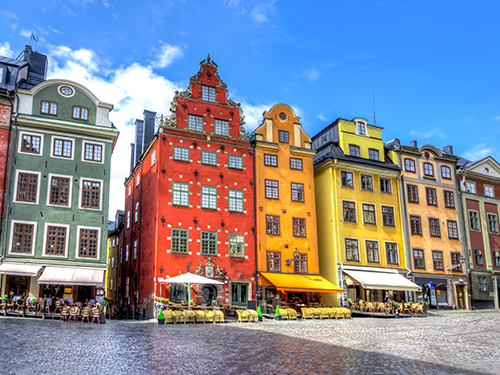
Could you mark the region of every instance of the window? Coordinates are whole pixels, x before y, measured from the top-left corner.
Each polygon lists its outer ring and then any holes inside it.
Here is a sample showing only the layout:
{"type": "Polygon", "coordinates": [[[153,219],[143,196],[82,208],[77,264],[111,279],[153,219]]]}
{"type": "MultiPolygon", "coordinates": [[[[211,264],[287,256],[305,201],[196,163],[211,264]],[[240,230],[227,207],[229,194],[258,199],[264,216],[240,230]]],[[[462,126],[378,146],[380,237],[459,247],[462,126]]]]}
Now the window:
{"type": "Polygon", "coordinates": [[[123,247],[121,247],[120,250],[120,264],[122,264],[123,260],[123,247]]]}
{"type": "Polygon", "coordinates": [[[480,226],[478,212],[469,210],[469,216],[470,228],[471,230],[480,231],[480,226]]]}
{"type": "Polygon", "coordinates": [[[88,120],[89,113],[89,109],[84,107],[77,106],[73,106],[72,113],[72,118],[77,119],[88,120]]]}
{"type": "Polygon", "coordinates": [[[493,266],[497,268],[500,268],[500,251],[494,251],[493,254],[493,266]]]}
{"type": "Polygon", "coordinates": [[[290,169],[299,170],[303,170],[303,163],[302,159],[298,158],[290,158],[290,169]]]}
{"type": "Polygon", "coordinates": [[[304,185],[300,183],[291,183],[291,200],[294,201],[300,202],[304,202],[304,185]]]}
{"type": "Polygon", "coordinates": [[[461,258],[461,254],[458,252],[450,252],[451,258],[452,271],[458,272],[462,272],[462,267],[460,259],[461,258]]]}
{"type": "Polygon", "coordinates": [[[244,208],[244,202],[243,191],[235,190],[229,190],[228,195],[228,209],[229,211],[238,212],[243,212],[244,208]]]}
{"type": "Polygon", "coordinates": [[[385,193],[392,194],[392,188],[391,179],[384,178],[380,178],[379,183],[380,181],[380,191],[381,193],[385,193]]]}
{"type": "Polygon", "coordinates": [[[134,240],[133,258],[135,261],[137,258],[137,240],[134,240]]]}
{"type": "Polygon", "coordinates": [[[443,252],[441,251],[432,251],[433,264],[434,270],[440,270],[444,271],[444,267],[443,252]]]}
{"type": "Polygon", "coordinates": [[[359,260],[359,253],[358,240],[356,239],[352,239],[346,238],[345,240],[346,260],[347,261],[354,261],[358,262],[359,260]]]}
{"type": "Polygon", "coordinates": [[[201,234],[201,255],[217,255],[217,232],[210,232],[202,231],[201,234]]]}
{"type": "Polygon", "coordinates": [[[129,184],[128,189],[128,196],[132,195],[131,194],[131,189],[132,185],[131,187],[132,184],[129,184]]]}
{"type": "Polygon", "coordinates": [[[429,218],[429,224],[430,236],[432,237],[436,237],[440,238],[441,237],[440,226],[440,220],[435,218],[429,218]]]}
{"type": "Polygon", "coordinates": [[[383,206],[382,205],[382,210],[383,226],[388,226],[393,227],[395,226],[394,209],[393,207],[383,206]]]}
{"type": "Polygon", "coordinates": [[[58,139],[54,139],[53,151],[53,155],[55,156],[67,158],[71,158],[72,156],[72,141],[68,140],[58,139]]]}
{"type": "Polygon", "coordinates": [[[353,179],[353,173],[351,172],[347,172],[341,171],[341,186],[344,187],[354,188],[353,179]]]}
{"type": "Polygon", "coordinates": [[[349,145],[349,152],[350,156],[360,157],[360,147],[356,145],[349,145]]]}
{"type": "Polygon", "coordinates": [[[268,199],[279,199],[279,182],[276,180],[267,180],[266,178],[265,183],[265,197],[268,199]]]}
{"type": "Polygon", "coordinates": [[[481,292],[487,292],[488,290],[487,280],[486,276],[478,276],[478,291],[481,292]]]}
{"type": "Polygon", "coordinates": [[[37,203],[38,178],[38,174],[33,174],[20,172],[18,175],[17,190],[16,200],[24,202],[30,202],[37,203]]]}
{"type": "Polygon", "coordinates": [[[243,169],[243,159],[241,156],[229,155],[228,156],[228,166],[229,168],[238,169],[243,169]]]}
{"type": "Polygon", "coordinates": [[[266,234],[273,235],[280,235],[280,217],[276,215],[266,215],[266,234]]]}
{"type": "Polygon", "coordinates": [[[214,122],[215,129],[214,129],[216,135],[229,136],[229,122],[225,120],[215,119],[214,122]]]}
{"type": "Polygon", "coordinates": [[[264,154],[264,165],[269,166],[277,167],[277,155],[264,154]]]}
{"type": "Polygon", "coordinates": [[[408,202],[413,203],[419,203],[419,197],[418,190],[418,186],[414,185],[407,185],[407,188],[408,202]]]}
{"type": "Polygon", "coordinates": [[[376,149],[371,149],[370,147],[369,152],[369,159],[372,160],[379,161],[379,151],[376,149]]]}
{"type": "Polygon", "coordinates": [[[306,222],[305,218],[293,218],[293,236],[296,237],[306,237],[306,222]]]}
{"type": "Polygon", "coordinates": [[[58,104],[54,102],[46,101],[41,101],[41,105],[40,112],[43,114],[48,114],[57,116],[58,112],[58,104]]]}
{"type": "Polygon", "coordinates": [[[232,257],[244,257],[245,253],[244,248],[245,248],[244,235],[234,234],[229,234],[229,256],[232,257]]]}
{"type": "Polygon", "coordinates": [[[376,224],[375,205],[369,204],[362,204],[363,216],[364,224],[376,224]]]}
{"type": "Polygon", "coordinates": [[[188,130],[200,132],[204,131],[203,130],[203,117],[201,116],[192,115],[188,115],[188,130]]]}
{"type": "Polygon", "coordinates": [[[484,264],[483,252],[482,249],[474,249],[475,264],[478,266],[483,266],[484,264]]]}
{"type": "Polygon", "coordinates": [[[46,242],[45,255],[49,255],[64,256],[66,249],[66,243],[67,227],[49,226],[47,228],[47,235],[46,242]]]}
{"type": "Polygon", "coordinates": [[[115,257],[112,257],[111,260],[111,267],[113,270],[115,263],[115,257]]]}
{"type": "Polygon", "coordinates": [[[125,256],[125,262],[128,262],[129,258],[129,246],[127,243],[126,247],[125,256]]]}
{"type": "Polygon", "coordinates": [[[55,177],[51,177],[50,198],[50,204],[57,205],[68,206],[69,200],[68,201],[69,196],[70,180],[69,178],[55,177]]]}
{"type": "Polygon", "coordinates": [[[136,202],[135,207],[135,209],[134,222],[138,222],[139,212],[139,202],[136,202]]]}
{"type": "Polygon", "coordinates": [[[378,242],[376,241],[368,241],[367,239],[366,244],[367,261],[371,263],[379,263],[379,253],[378,242]]]}
{"type": "Polygon", "coordinates": [[[23,152],[36,154],[40,154],[40,150],[41,138],[40,136],[31,135],[27,134],[23,134],[22,136],[21,151],[23,152]]]}
{"type": "Polygon", "coordinates": [[[101,162],[102,160],[102,151],[103,147],[100,145],[87,143],[83,143],[85,144],[85,150],[84,159],[88,161],[92,161],[101,162]]]}
{"type": "Polygon", "coordinates": [[[476,183],[472,182],[466,181],[466,188],[468,193],[476,194],[474,193],[476,193],[475,184],[476,183]]]}
{"type": "Polygon", "coordinates": [[[151,156],[151,167],[155,164],[156,160],[156,150],[154,150],[151,156]]]}
{"type": "Polygon", "coordinates": [[[307,254],[300,254],[294,261],[294,272],[297,273],[307,273],[307,254]]]}
{"type": "Polygon", "coordinates": [[[189,185],[185,183],[173,182],[172,185],[172,203],[175,205],[189,206],[189,185]]]}
{"type": "Polygon", "coordinates": [[[455,192],[451,191],[444,190],[444,195],[445,207],[448,208],[453,208],[454,210],[455,206],[454,193],[455,192]]]}
{"type": "Polygon", "coordinates": [[[435,188],[430,188],[426,187],[425,189],[426,191],[426,195],[427,205],[433,206],[437,206],[438,205],[437,198],[437,193],[435,188]]]}
{"type": "Polygon", "coordinates": [[[386,243],[386,251],[387,263],[390,264],[398,264],[398,259],[397,244],[395,243],[386,243]]]}
{"type": "Polygon", "coordinates": [[[413,249],[413,253],[414,267],[416,269],[425,269],[425,265],[424,250],[422,249],[413,249]]]}
{"type": "Polygon", "coordinates": [[[344,222],[349,222],[356,223],[355,202],[349,201],[343,201],[343,218],[344,222]]]}
{"type": "Polygon", "coordinates": [[[459,239],[458,230],[458,225],[456,221],[448,220],[447,223],[448,231],[448,235],[449,239],[459,239]]]}
{"type": "Polygon", "coordinates": [[[127,211],[127,229],[131,228],[130,227],[130,211],[127,211]]]}
{"type": "Polygon", "coordinates": [[[217,152],[201,151],[201,163],[207,165],[211,165],[216,166],[217,164],[217,152]]]}
{"type": "Polygon", "coordinates": [[[280,272],[281,270],[281,252],[271,251],[267,251],[267,271],[275,271],[280,272]]]}
{"type": "Polygon", "coordinates": [[[111,279],[110,282],[110,290],[113,290],[113,279],[111,279]]]}
{"type": "Polygon", "coordinates": [[[423,162],[424,176],[429,177],[434,177],[434,168],[432,164],[430,163],[425,162],[424,164],[423,162]]]}
{"type": "Polygon", "coordinates": [[[188,253],[188,242],[189,244],[188,230],[180,229],[176,229],[172,228],[171,233],[171,252],[178,253],[188,253]]]}
{"type": "Polygon", "coordinates": [[[115,238],[113,238],[112,241],[112,245],[110,246],[114,247],[115,245],[115,238]]]}
{"type": "Polygon", "coordinates": [[[451,169],[447,166],[441,166],[441,177],[444,179],[451,179],[451,169]]]}
{"type": "Polygon", "coordinates": [[[202,186],[201,189],[201,206],[202,208],[213,209],[217,209],[217,189],[216,187],[206,186],[202,186]]]}
{"type": "Polygon", "coordinates": [[[289,143],[289,132],[287,131],[280,130],[278,131],[279,135],[279,142],[282,143],[289,143]]]}
{"type": "Polygon", "coordinates": [[[489,213],[488,216],[489,231],[492,233],[498,233],[498,219],[496,214],[493,214],[489,213]]]}
{"type": "Polygon", "coordinates": [[[405,167],[405,171],[410,172],[416,173],[415,161],[412,159],[410,159],[406,158],[405,160],[404,158],[405,167]]]}
{"type": "Polygon", "coordinates": [[[90,229],[80,229],[79,257],[92,258],[97,258],[98,242],[98,230],[90,229]]]}
{"type": "Polygon", "coordinates": [[[81,203],[82,208],[87,208],[100,209],[100,193],[101,183],[96,181],[91,181],[83,180],[82,199],[82,205],[81,203]]]}
{"type": "Polygon", "coordinates": [[[420,216],[416,216],[410,215],[410,222],[411,234],[414,235],[422,235],[422,231],[421,218],[420,216]]]}
{"type": "Polygon", "coordinates": [[[178,147],[174,146],[173,149],[173,159],[176,160],[189,162],[189,148],[182,147],[178,147]]]}
{"type": "Polygon", "coordinates": [[[206,101],[215,102],[215,89],[216,88],[203,85],[202,88],[202,100],[206,101]]]}
{"type": "Polygon", "coordinates": [[[32,251],[33,240],[34,230],[34,225],[32,224],[14,223],[13,238],[12,248],[11,253],[31,253],[32,251]]]}
{"type": "Polygon", "coordinates": [[[357,122],[357,128],[356,126],[357,132],[357,133],[362,135],[366,135],[366,124],[362,122],[357,122]]]}
{"type": "Polygon", "coordinates": [[[372,176],[366,175],[361,175],[361,188],[362,190],[366,190],[373,191],[373,181],[372,176]]]}
{"type": "Polygon", "coordinates": [[[485,185],[484,187],[485,191],[485,195],[490,197],[494,197],[494,191],[493,186],[491,186],[485,185]]]}

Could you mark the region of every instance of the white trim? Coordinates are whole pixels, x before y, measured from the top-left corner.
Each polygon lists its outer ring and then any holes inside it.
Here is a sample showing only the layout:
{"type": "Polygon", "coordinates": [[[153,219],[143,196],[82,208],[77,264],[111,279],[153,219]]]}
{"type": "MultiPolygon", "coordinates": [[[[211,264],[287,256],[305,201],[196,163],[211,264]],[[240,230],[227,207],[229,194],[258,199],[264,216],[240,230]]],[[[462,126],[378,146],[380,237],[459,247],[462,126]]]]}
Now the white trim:
{"type": "Polygon", "coordinates": [[[342,199],[341,197],[341,208],[342,212],[340,221],[345,224],[352,224],[356,225],[359,224],[359,219],[358,221],[359,216],[357,210],[357,204],[358,202],[354,200],[342,199]],[[344,216],[344,210],[343,203],[345,203],[343,202],[354,203],[355,222],[348,221],[345,221],[344,216]]]}
{"type": "Polygon", "coordinates": [[[76,246],[75,253],[75,258],[77,259],[96,260],[100,260],[100,256],[101,236],[101,227],[78,226],[77,226],[76,246]],[[87,257],[81,257],[79,256],[80,236],[80,230],[83,229],[96,230],[98,231],[97,246],[97,253],[95,258],[87,257]]]}
{"type": "Polygon", "coordinates": [[[98,211],[102,211],[103,189],[103,180],[92,178],[84,177],[80,177],[80,188],[79,195],[78,208],[84,210],[98,211]],[[100,184],[99,209],[92,208],[82,207],[83,189],[83,181],[86,180],[93,182],[99,182],[100,184]]]}
{"type": "Polygon", "coordinates": [[[15,176],[14,191],[13,189],[14,195],[13,202],[17,203],[34,205],[38,205],[39,203],[40,192],[41,178],[41,172],[17,169],[16,172],[15,176]],[[34,174],[38,175],[37,189],[36,196],[36,202],[18,201],[17,199],[18,185],[19,173],[25,173],[34,174]]]}
{"type": "Polygon", "coordinates": [[[44,237],[43,242],[42,255],[43,257],[58,258],[67,258],[68,256],[68,248],[70,237],[70,225],[68,224],[52,223],[45,223],[44,230],[44,237]],[[63,255],[48,255],[45,253],[46,249],[47,241],[48,230],[48,226],[63,227],[67,228],[66,229],[65,254],[63,255]]]}
{"type": "Polygon", "coordinates": [[[382,227],[389,228],[395,228],[397,227],[396,222],[396,211],[395,206],[391,205],[384,204],[380,203],[381,222],[382,227]],[[391,214],[393,215],[394,225],[385,225],[383,221],[383,207],[389,207],[393,209],[393,213],[391,214]]]}
{"type": "Polygon", "coordinates": [[[74,140],[74,138],[63,137],[52,135],[51,139],[50,150],[50,157],[59,159],[68,160],[74,160],[75,138],[74,140]],[[67,140],[72,142],[71,151],[71,157],[67,157],[54,155],[54,140],[56,139],[67,140]]]}
{"type": "Polygon", "coordinates": [[[374,226],[374,227],[378,226],[377,209],[377,205],[376,203],[368,202],[360,202],[361,205],[360,210],[362,217],[362,221],[363,225],[374,226]],[[363,206],[364,204],[373,206],[374,207],[375,223],[365,223],[363,206]]]}
{"type": "MultiPolygon", "coordinates": [[[[113,143],[113,141],[111,140],[99,138],[94,138],[96,139],[87,136],[87,135],[84,136],[76,134],[74,135],[72,134],[75,138],[91,140],[91,141],[95,140],[95,142],[100,142],[113,143]]],[[[43,133],[52,135],[56,135],[61,134],[62,137],[67,136],[68,133],[62,133],[55,131],[47,131],[40,129],[35,130],[40,133],[43,133]]],[[[33,128],[27,127],[19,126],[19,130],[21,131],[31,132],[29,131],[33,128]]]]}
{"type": "Polygon", "coordinates": [[[105,154],[105,144],[101,142],[97,142],[84,139],[83,141],[82,139],[82,144],[81,161],[84,162],[92,163],[97,164],[104,164],[105,154]],[[86,160],[85,157],[85,148],[86,144],[98,145],[102,147],[101,157],[101,161],[90,160],[86,160]]]}
{"type": "Polygon", "coordinates": [[[57,90],[59,94],[60,95],[65,98],[70,98],[74,96],[76,92],[76,91],[71,85],[67,84],[63,84],[58,86],[57,90]],[[73,91],[72,94],[68,95],[62,93],[61,90],[62,87],[68,87],[73,91]]]}
{"type": "Polygon", "coordinates": [[[33,132],[26,130],[28,131],[20,131],[19,137],[18,148],[18,153],[20,154],[34,156],[43,156],[44,135],[39,133],[33,132]],[[41,138],[40,141],[40,152],[39,154],[35,153],[27,152],[22,151],[22,145],[23,135],[39,136],[41,138]]]}
{"type": "Polygon", "coordinates": [[[73,181],[73,177],[68,175],[64,175],[48,173],[48,181],[46,205],[49,206],[54,207],[71,208],[72,199],[73,181]],[[52,177],[57,177],[68,178],[70,182],[69,187],[68,201],[68,205],[66,206],[62,205],[50,204],[51,188],[51,181],[52,177]]]}
{"type": "Polygon", "coordinates": [[[36,231],[37,229],[37,222],[26,221],[22,220],[12,220],[11,223],[10,239],[9,244],[8,254],[24,256],[34,256],[35,254],[36,231]],[[21,224],[29,224],[34,225],[32,239],[32,248],[31,253],[22,253],[12,252],[12,248],[14,232],[14,226],[16,223],[21,224]]]}

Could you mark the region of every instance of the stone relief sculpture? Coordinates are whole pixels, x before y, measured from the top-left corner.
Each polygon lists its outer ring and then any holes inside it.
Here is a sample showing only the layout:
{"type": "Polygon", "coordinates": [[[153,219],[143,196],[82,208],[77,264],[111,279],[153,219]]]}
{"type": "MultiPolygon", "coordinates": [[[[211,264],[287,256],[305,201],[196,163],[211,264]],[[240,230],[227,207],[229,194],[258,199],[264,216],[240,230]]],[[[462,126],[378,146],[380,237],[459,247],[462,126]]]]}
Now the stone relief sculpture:
{"type": "Polygon", "coordinates": [[[225,279],[227,275],[226,271],[221,268],[219,267],[221,266],[217,266],[214,272],[217,277],[217,278],[224,279],[225,279]]]}
{"type": "Polygon", "coordinates": [[[204,271],[204,268],[201,263],[196,267],[196,268],[194,272],[194,274],[199,275],[199,276],[203,275],[204,271]]]}

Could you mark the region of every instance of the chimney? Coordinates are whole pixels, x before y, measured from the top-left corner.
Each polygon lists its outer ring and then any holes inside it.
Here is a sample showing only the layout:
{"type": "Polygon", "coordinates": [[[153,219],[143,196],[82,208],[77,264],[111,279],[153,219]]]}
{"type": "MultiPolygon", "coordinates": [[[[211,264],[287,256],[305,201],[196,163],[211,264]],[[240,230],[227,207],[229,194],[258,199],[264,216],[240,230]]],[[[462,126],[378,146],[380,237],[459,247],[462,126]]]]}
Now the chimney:
{"type": "Polygon", "coordinates": [[[25,46],[23,61],[28,61],[28,74],[27,81],[32,84],[36,85],[46,80],[48,63],[47,56],[32,50],[32,47],[28,45],[25,46]]]}
{"type": "Polygon", "coordinates": [[[453,154],[453,146],[449,145],[443,148],[443,149],[446,153],[453,154]]]}
{"type": "Polygon", "coordinates": [[[410,142],[410,146],[414,148],[418,148],[418,145],[416,140],[414,140],[410,142]]]}
{"type": "Polygon", "coordinates": [[[131,143],[131,153],[130,168],[130,172],[131,174],[133,170],[135,165],[135,144],[133,143],[131,143]]]}
{"type": "Polygon", "coordinates": [[[143,116],[144,114],[143,134],[142,153],[147,148],[150,142],[153,138],[155,133],[155,124],[156,112],[149,111],[144,109],[143,116]]]}
{"type": "Polygon", "coordinates": [[[143,136],[144,121],[142,120],[136,119],[135,124],[135,161],[134,165],[139,159],[142,154],[143,136]]]}

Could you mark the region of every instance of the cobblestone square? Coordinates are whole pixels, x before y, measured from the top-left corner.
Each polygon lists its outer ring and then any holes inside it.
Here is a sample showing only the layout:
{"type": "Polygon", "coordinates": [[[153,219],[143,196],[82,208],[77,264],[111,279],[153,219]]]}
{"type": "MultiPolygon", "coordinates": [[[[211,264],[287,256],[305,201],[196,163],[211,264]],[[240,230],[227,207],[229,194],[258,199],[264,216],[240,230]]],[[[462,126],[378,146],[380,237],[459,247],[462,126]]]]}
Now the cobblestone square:
{"type": "Polygon", "coordinates": [[[273,321],[268,320],[261,323],[239,323],[160,326],[152,321],[109,321],[105,324],[69,323],[38,319],[0,318],[0,355],[3,374],[241,374],[474,374],[482,373],[498,374],[500,370],[500,313],[478,313],[430,316],[426,318],[387,319],[361,318],[349,320],[273,321]]]}

